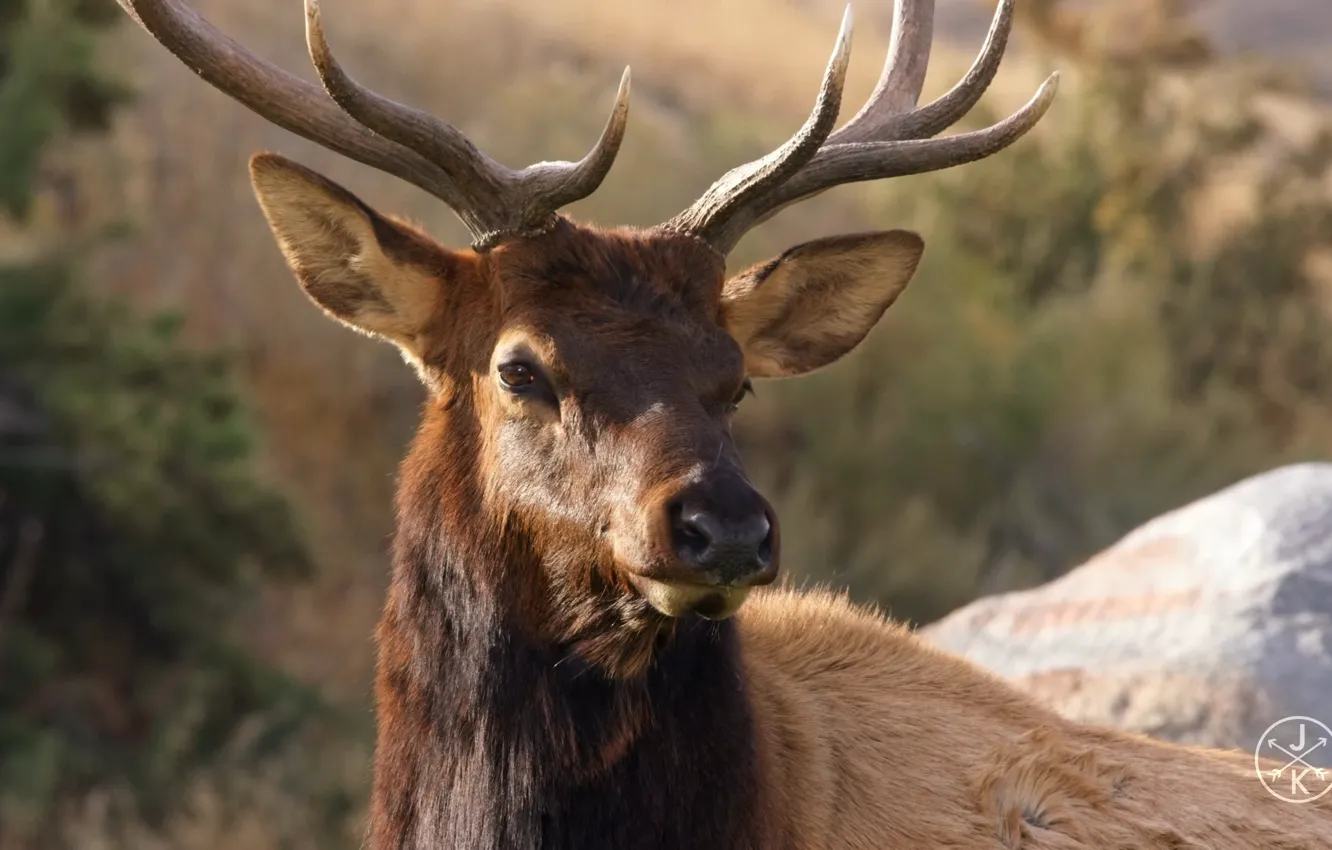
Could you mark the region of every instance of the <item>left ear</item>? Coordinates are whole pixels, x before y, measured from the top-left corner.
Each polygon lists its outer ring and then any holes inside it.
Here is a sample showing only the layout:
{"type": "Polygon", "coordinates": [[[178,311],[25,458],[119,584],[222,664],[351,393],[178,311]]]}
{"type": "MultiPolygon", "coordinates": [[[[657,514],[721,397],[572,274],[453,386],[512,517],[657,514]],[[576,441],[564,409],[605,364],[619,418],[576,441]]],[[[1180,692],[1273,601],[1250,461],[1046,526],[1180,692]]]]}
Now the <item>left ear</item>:
{"type": "Polygon", "coordinates": [[[794,247],[774,259],[738,274],[727,281],[722,292],[723,325],[742,347],[749,376],[770,378],[799,375],[835,362],[861,342],[911,280],[924,250],[923,240],[914,232],[894,230],[817,239],[794,247]]]}

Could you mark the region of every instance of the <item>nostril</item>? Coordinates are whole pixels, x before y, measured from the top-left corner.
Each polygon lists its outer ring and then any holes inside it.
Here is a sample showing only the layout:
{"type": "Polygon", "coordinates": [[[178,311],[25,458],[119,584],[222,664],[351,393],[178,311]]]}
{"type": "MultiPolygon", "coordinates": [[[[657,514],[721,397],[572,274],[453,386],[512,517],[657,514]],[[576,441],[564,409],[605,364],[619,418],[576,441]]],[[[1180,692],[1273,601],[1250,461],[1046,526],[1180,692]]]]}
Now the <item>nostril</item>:
{"type": "Polygon", "coordinates": [[[759,561],[761,565],[766,566],[771,563],[773,552],[773,529],[770,521],[765,516],[762,520],[762,538],[758,545],[756,553],[759,561]]]}
{"type": "Polygon", "coordinates": [[[670,572],[675,580],[692,583],[751,586],[769,583],[776,577],[781,537],[776,518],[765,501],[739,476],[723,475],[689,487],[665,501],[654,530],[655,540],[672,563],[661,567],[663,573],[670,572]]]}
{"type": "Polygon", "coordinates": [[[670,508],[671,531],[672,541],[678,555],[682,560],[697,564],[703,560],[713,541],[713,537],[708,530],[708,516],[691,511],[686,513],[683,505],[677,503],[670,508]]]}

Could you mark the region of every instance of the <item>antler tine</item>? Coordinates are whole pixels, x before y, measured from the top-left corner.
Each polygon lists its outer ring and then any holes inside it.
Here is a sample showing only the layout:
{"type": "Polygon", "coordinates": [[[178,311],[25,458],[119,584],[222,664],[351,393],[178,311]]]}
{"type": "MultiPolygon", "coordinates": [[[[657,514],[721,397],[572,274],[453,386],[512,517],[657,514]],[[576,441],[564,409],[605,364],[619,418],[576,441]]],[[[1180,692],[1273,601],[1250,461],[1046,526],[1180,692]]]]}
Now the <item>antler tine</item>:
{"type": "Polygon", "coordinates": [[[265,61],[219,30],[192,9],[174,0],[117,0],[130,17],[201,78],[272,123],[359,162],[384,171],[437,194],[431,187],[441,178],[437,167],[412,151],[375,135],[338,109],[319,88],[265,61]]]}
{"type": "Polygon", "coordinates": [[[596,144],[578,163],[556,162],[534,164],[520,174],[529,185],[538,187],[545,183],[550,183],[550,187],[537,189],[554,209],[589,196],[600,186],[614,162],[620,148],[627,125],[631,84],[630,67],[625,67],[611,113],[596,144]]]}
{"type": "Polygon", "coordinates": [[[851,5],[847,4],[837,40],[814,107],[804,125],[787,142],[763,158],[731,170],[711,186],[692,206],[663,225],[667,228],[687,232],[711,242],[725,226],[726,221],[754,199],[785,181],[810,161],[833,129],[838,115],[850,57],[852,26],[851,5]]]}
{"type": "MultiPolygon", "coordinates": [[[[1013,18],[1014,0],[1000,0],[980,51],[967,72],[949,91],[926,106],[899,114],[894,113],[887,101],[877,103],[879,91],[889,89],[886,83],[894,66],[891,61],[885,69],[883,80],[861,112],[829,137],[828,144],[929,138],[951,126],[973,108],[988,88],[998,70],[1005,52],[1013,18]]],[[[909,105],[914,106],[920,87],[909,105]]],[[[925,67],[923,62],[920,66],[922,81],[925,67]]]]}
{"type": "Polygon", "coordinates": [[[778,189],[768,200],[775,205],[789,204],[836,185],[904,176],[949,168],[988,157],[1006,148],[1033,128],[1045,114],[1057,93],[1059,73],[1054,71],[1042,84],[1030,100],[1010,116],[986,128],[943,138],[858,143],[826,147],[801,173],[778,189]]]}
{"type": "Polygon", "coordinates": [[[324,91],[255,56],[178,0],[117,0],[130,16],[203,79],[271,122],[348,157],[416,185],[448,204],[474,234],[473,248],[486,251],[504,238],[538,232],[550,226],[559,207],[591,194],[605,178],[617,154],[627,125],[629,75],[626,69],[609,121],[594,148],[578,163],[543,162],[515,172],[486,157],[464,135],[440,119],[371,92],[350,78],[335,60],[324,33],[317,0],[305,0],[308,45],[324,91]]]}
{"type": "Polygon", "coordinates": [[[933,34],[934,0],[898,0],[894,6],[894,17],[888,54],[880,77],[869,99],[849,121],[830,136],[829,143],[863,141],[873,136],[886,121],[915,107],[923,87],[927,71],[933,34]]]}
{"type": "Polygon", "coordinates": [[[1010,116],[986,128],[939,139],[917,139],[837,145],[824,148],[807,168],[766,197],[762,208],[749,210],[745,216],[738,216],[728,223],[725,240],[712,243],[725,254],[749,230],[766,221],[786,207],[839,185],[905,176],[950,168],[985,158],[1005,149],[1032,129],[1044,115],[1053,101],[1058,89],[1059,73],[1055,71],[1045,80],[1031,99],[1010,116]]]}
{"type": "MultiPolygon", "coordinates": [[[[897,0],[894,33],[886,66],[868,103],[843,127],[829,135],[818,151],[784,181],[766,186],[763,192],[750,195],[745,202],[724,206],[714,199],[713,206],[725,209],[726,215],[709,220],[707,230],[691,230],[723,254],[728,253],[745,233],[789,205],[841,184],[896,177],[948,168],[985,158],[1009,146],[1036,125],[1047,111],[1057,91],[1058,73],[1052,74],[1027,104],[1005,119],[988,128],[941,139],[929,138],[955,123],[977,103],[993,79],[1002,58],[1011,28],[1014,0],[1000,0],[984,45],[966,75],[951,90],[924,108],[913,109],[922,87],[928,56],[933,0],[897,0]]],[[[714,194],[725,181],[725,177],[708,192],[714,194]]],[[[677,226],[682,215],[663,226],[677,226]]]]}
{"type": "Polygon", "coordinates": [[[421,154],[447,174],[458,197],[455,208],[477,237],[474,247],[485,249],[507,236],[548,228],[557,208],[591,194],[606,176],[618,152],[627,124],[630,70],[625,70],[610,118],[595,147],[578,163],[540,163],[516,172],[487,157],[460,131],[437,117],[375,93],[351,78],[336,60],[326,38],[318,0],[305,0],[307,41],[310,56],[326,92],[347,114],[378,134],[421,154]]]}
{"type": "Polygon", "coordinates": [[[349,116],[378,135],[418,153],[434,164],[449,177],[453,197],[443,198],[457,209],[474,232],[485,232],[494,229],[489,216],[479,216],[471,211],[483,192],[494,198],[503,195],[503,183],[513,175],[480,152],[461,132],[441,119],[377,94],[358,83],[345,72],[334,56],[325,34],[318,0],[305,0],[306,36],[309,55],[326,93],[349,116]]]}

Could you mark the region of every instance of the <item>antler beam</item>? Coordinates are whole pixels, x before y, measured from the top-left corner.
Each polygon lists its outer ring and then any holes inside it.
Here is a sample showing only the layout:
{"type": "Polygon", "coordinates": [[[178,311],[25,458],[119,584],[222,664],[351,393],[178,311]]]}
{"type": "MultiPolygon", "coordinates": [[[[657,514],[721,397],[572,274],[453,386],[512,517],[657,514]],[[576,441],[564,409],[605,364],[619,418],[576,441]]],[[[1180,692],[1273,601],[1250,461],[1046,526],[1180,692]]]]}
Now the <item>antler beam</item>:
{"type": "Polygon", "coordinates": [[[626,67],[611,115],[598,142],[580,162],[543,162],[515,172],[485,156],[462,133],[440,119],[371,92],[352,79],[336,61],[326,39],[317,0],[305,1],[308,46],[324,91],[254,55],[179,0],[117,0],[137,23],[207,82],[271,122],[334,151],[418,186],[448,204],[473,234],[476,250],[487,250],[504,239],[540,231],[550,226],[558,208],[591,194],[605,178],[619,150],[627,122],[630,76],[626,67]]]}
{"type": "Polygon", "coordinates": [[[847,7],[831,63],[810,118],[798,134],[771,155],[728,172],[687,209],[662,226],[696,235],[726,255],[745,233],[789,205],[845,183],[876,180],[943,169],[988,157],[1010,145],[1037,124],[1052,102],[1057,89],[1058,73],[1052,74],[1027,104],[1004,120],[984,129],[939,139],[931,138],[961,119],[979,101],[1000,65],[1011,27],[1014,0],[1000,0],[983,48],[965,77],[947,93],[925,107],[915,108],[923,84],[932,40],[933,0],[897,0],[888,59],[874,92],[860,111],[837,132],[830,132],[840,100],[850,42],[851,8],[847,7]]]}

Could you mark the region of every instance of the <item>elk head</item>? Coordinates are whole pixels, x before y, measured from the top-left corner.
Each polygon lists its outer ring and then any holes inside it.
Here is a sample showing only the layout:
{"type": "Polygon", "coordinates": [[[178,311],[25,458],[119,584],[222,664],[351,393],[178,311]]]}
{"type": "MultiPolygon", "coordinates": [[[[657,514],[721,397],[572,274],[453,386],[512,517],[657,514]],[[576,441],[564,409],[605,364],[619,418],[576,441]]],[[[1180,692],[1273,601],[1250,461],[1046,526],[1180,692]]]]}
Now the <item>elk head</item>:
{"type": "Polygon", "coordinates": [[[476,534],[516,534],[540,573],[525,579],[530,609],[545,612],[544,628],[566,638],[613,608],[623,618],[727,617],[754,586],[772,582],[779,568],[778,522],[771,507],[747,480],[731,438],[730,418],[754,379],[794,376],[831,364],[859,343],[908,284],[924,248],[919,236],[901,229],[815,240],[727,279],[724,258],[745,232],[786,206],[840,184],[943,169],[997,153],[1035,126],[1055,96],[1056,75],[1018,112],[986,129],[935,139],[975,105],[999,66],[1011,23],[1013,0],[1000,2],[984,48],[963,81],[931,104],[917,108],[932,36],[933,0],[898,0],[889,59],[870,101],[834,133],[849,59],[849,7],[814,108],[804,126],[777,151],[723,175],[692,207],[654,228],[602,230],[575,224],[557,210],[595,190],[610,168],[625,130],[629,91],[627,69],[605,131],[580,163],[542,163],[514,172],[489,159],[443,121],[368,91],[341,69],[326,41],[316,0],[306,0],[308,45],[323,91],[260,60],[175,0],[119,0],[140,24],[209,82],[276,124],[431,192],[458,213],[475,237],[470,250],[451,251],[397,220],[381,215],[329,180],[277,154],[252,159],[253,186],[282,251],[308,296],[336,320],[397,345],[433,394],[416,447],[471,471],[480,508],[476,534]]]}

